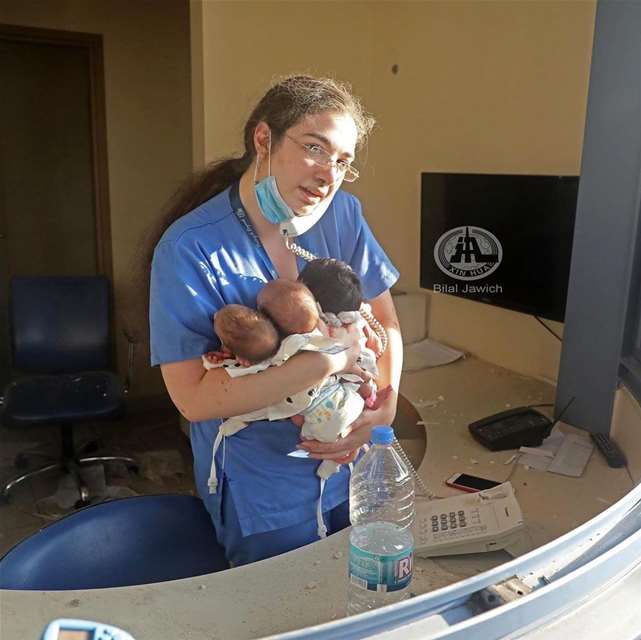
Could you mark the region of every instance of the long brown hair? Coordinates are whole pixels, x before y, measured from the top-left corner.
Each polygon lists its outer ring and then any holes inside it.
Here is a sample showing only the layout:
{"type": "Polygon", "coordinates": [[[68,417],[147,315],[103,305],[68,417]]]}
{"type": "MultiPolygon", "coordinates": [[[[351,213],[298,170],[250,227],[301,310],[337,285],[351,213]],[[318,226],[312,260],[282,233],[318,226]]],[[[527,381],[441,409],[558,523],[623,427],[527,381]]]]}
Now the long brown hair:
{"type": "Polygon", "coordinates": [[[256,155],[253,139],[255,129],[259,122],[265,122],[271,130],[272,149],[277,147],[286,131],[297,124],[302,117],[325,112],[346,113],[354,119],[358,131],[357,146],[363,145],[375,122],[352,93],[350,85],[328,78],[317,78],[306,75],[294,75],[283,79],[272,86],[254,108],[244,127],[244,152],[242,156],[218,159],[188,178],[171,197],[152,226],[146,232],[141,249],[137,254],[131,290],[131,299],[127,305],[126,330],[134,340],[146,346],[148,331],[147,317],[149,300],[149,286],[151,263],[156,245],[168,227],[175,221],[224,190],[239,179],[252,163],[256,155]]]}

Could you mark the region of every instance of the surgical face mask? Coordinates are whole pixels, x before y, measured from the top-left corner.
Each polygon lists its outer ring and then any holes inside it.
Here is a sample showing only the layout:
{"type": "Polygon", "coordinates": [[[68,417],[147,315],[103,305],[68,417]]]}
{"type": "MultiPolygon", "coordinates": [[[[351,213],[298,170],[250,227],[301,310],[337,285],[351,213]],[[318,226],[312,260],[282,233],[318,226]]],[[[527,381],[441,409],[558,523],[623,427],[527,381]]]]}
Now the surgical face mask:
{"type": "Polygon", "coordinates": [[[286,203],[283,199],[278,190],[274,176],[270,175],[259,182],[255,184],[256,197],[260,211],[267,220],[272,223],[282,223],[295,217],[295,213],[286,203]]]}
{"type": "Polygon", "coordinates": [[[319,203],[310,214],[298,216],[284,200],[278,190],[275,177],[271,173],[271,138],[268,149],[268,176],[256,182],[259,160],[256,161],[254,176],[254,185],[257,202],[261,213],[269,222],[280,225],[281,236],[289,237],[297,236],[305,232],[317,222],[329,206],[331,200],[319,203]]]}
{"type": "Polygon", "coordinates": [[[281,223],[296,217],[295,212],[289,207],[280,194],[277,187],[275,178],[271,173],[271,138],[270,138],[268,150],[268,176],[260,181],[256,181],[259,162],[257,157],[255,166],[254,181],[255,193],[259,208],[263,216],[270,222],[276,224],[281,223]]]}

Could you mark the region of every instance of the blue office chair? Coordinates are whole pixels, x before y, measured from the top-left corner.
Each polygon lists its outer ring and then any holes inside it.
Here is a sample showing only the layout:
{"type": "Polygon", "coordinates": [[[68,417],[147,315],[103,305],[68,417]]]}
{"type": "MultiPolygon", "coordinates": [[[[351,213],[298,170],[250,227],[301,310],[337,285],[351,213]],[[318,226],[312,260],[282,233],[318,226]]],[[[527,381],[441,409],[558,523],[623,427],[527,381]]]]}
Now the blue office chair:
{"type": "Polygon", "coordinates": [[[223,549],[217,542],[214,527],[201,499],[187,495],[153,495],[118,499],[81,509],[47,526],[10,549],[0,560],[0,588],[20,590],[63,590],[117,587],[153,583],[208,574],[229,568],[223,549]]]}
{"type": "MultiPolygon", "coordinates": [[[[0,499],[7,501],[11,488],[31,477],[57,469],[64,469],[76,478],[81,503],[87,503],[89,494],[78,473],[79,465],[100,462],[120,461],[135,469],[136,461],[130,457],[116,456],[80,457],[74,448],[72,428],[75,423],[119,417],[124,411],[125,388],[118,377],[107,368],[111,359],[110,322],[110,292],[108,279],[102,276],[83,277],[14,277],[10,283],[9,310],[12,368],[18,375],[4,390],[2,421],[8,427],[21,429],[34,425],[57,425],[61,433],[62,455],[59,460],[13,478],[3,486],[0,499]]],[[[21,466],[19,455],[16,465],[21,466]]]]}

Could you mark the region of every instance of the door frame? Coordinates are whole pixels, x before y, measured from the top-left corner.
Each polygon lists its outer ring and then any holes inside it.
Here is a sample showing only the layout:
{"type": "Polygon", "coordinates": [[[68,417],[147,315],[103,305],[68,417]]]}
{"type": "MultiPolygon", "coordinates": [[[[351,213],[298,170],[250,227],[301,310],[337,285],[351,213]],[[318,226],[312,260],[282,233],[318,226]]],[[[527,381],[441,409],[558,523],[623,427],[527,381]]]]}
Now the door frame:
{"type": "Polygon", "coordinates": [[[70,46],[86,48],[89,59],[89,83],[92,172],[96,238],[96,270],[98,274],[104,275],[113,283],[113,273],[109,189],[104,78],[103,47],[103,35],[97,34],[0,24],[0,40],[64,46],[70,46]]]}

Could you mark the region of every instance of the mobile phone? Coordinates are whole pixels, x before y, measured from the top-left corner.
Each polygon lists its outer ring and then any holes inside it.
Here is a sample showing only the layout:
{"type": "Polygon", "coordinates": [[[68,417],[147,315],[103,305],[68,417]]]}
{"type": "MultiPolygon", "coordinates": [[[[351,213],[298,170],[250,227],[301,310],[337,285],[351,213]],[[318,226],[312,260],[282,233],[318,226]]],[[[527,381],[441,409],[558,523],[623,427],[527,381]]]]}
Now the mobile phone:
{"type": "Polygon", "coordinates": [[[104,638],[109,638],[113,640],[135,640],[130,634],[114,626],[93,621],[77,619],[57,619],[48,624],[43,633],[41,640],[96,640],[104,638]]]}
{"type": "Polygon", "coordinates": [[[456,473],[445,481],[446,485],[468,492],[477,492],[492,488],[497,486],[501,483],[468,474],[460,473],[456,473]]]}

